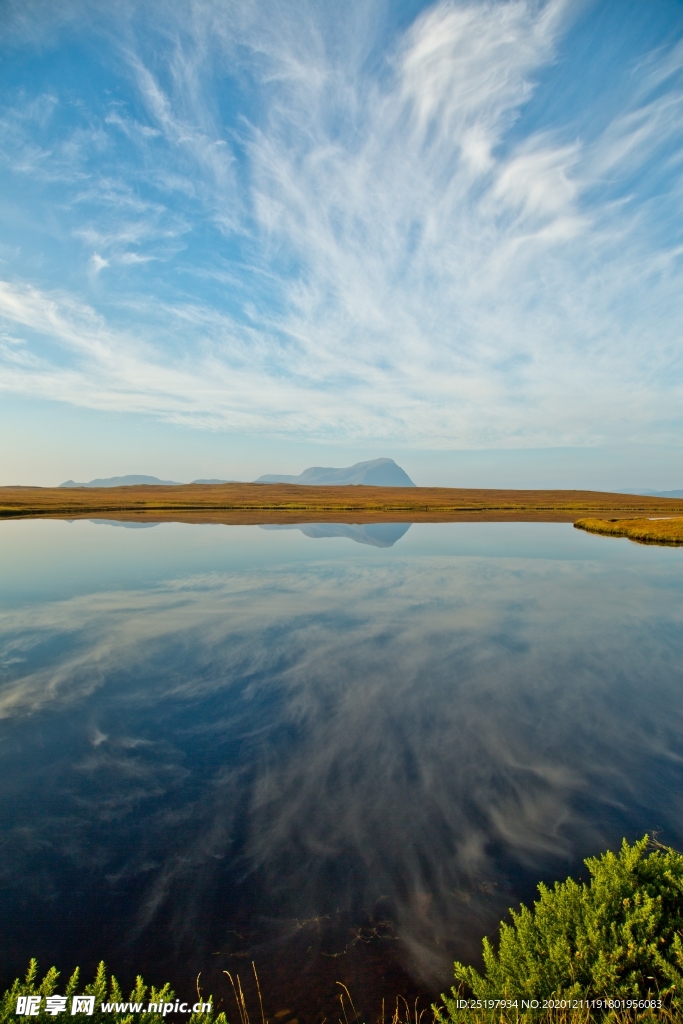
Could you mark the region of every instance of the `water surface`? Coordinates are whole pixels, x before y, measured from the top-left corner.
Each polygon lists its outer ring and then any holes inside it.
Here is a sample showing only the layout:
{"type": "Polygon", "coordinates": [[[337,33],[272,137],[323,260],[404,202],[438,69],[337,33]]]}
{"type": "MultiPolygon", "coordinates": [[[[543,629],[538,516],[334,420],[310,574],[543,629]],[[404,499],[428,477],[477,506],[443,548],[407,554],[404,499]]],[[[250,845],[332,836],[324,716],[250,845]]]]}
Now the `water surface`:
{"type": "Polygon", "coordinates": [[[453,956],[476,958],[483,933],[492,931],[508,906],[533,896],[535,881],[581,872],[581,858],[651,830],[673,846],[683,842],[683,552],[587,535],[563,524],[377,524],[367,527],[321,524],[285,529],[164,524],[139,530],[102,522],[33,521],[0,523],[0,853],[0,981],[7,982],[33,954],[68,971],[77,961],[89,970],[102,956],[127,983],[137,971],[191,994],[199,970],[206,988],[227,999],[223,969],[246,974],[255,959],[271,1013],[284,1006],[311,1022],[333,1013],[334,981],[343,979],[370,1016],[398,992],[430,994],[447,985],[453,956]]]}

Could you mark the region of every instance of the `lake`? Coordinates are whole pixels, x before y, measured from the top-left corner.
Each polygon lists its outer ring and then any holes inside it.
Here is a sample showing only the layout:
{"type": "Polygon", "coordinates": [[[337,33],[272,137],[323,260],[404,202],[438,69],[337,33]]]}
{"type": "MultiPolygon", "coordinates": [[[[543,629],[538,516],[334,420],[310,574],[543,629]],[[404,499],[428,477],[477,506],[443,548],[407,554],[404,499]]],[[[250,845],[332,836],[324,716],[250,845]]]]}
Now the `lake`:
{"type": "Polygon", "coordinates": [[[290,528],[46,521],[0,523],[0,816],[0,982],[6,986],[33,956],[66,972],[79,962],[89,977],[101,957],[127,986],[139,970],[150,983],[170,980],[181,998],[193,998],[197,976],[237,1020],[225,970],[247,979],[256,962],[268,1014],[314,1022],[333,1014],[341,980],[369,1019],[401,994],[422,1004],[449,984],[453,957],[477,960],[483,934],[493,932],[508,907],[533,898],[536,881],[586,874],[581,859],[649,831],[680,849],[683,839],[683,552],[589,535],[564,524],[321,524],[290,528]]]}

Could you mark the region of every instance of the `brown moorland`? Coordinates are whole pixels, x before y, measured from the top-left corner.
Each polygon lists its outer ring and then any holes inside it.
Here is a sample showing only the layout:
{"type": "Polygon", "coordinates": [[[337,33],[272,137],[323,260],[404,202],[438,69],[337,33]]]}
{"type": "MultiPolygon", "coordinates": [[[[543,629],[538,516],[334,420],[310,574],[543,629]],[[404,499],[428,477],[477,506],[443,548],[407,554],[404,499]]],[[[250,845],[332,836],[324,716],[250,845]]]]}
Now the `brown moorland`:
{"type": "Polygon", "coordinates": [[[618,537],[625,537],[638,543],[666,545],[683,545],[683,517],[647,518],[639,518],[608,520],[591,518],[579,519],[574,523],[575,527],[589,532],[618,537]]]}
{"type": "Polygon", "coordinates": [[[67,519],[86,518],[250,524],[320,522],[473,522],[480,521],[575,522],[581,519],[617,520],[660,516],[683,517],[683,500],[591,491],[565,490],[514,490],[447,488],[406,488],[363,486],[310,486],[286,484],[231,483],[216,485],[145,486],[139,485],[110,488],[70,488],[0,487],[0,518],[8,519],[45,517],[67,519]]]}

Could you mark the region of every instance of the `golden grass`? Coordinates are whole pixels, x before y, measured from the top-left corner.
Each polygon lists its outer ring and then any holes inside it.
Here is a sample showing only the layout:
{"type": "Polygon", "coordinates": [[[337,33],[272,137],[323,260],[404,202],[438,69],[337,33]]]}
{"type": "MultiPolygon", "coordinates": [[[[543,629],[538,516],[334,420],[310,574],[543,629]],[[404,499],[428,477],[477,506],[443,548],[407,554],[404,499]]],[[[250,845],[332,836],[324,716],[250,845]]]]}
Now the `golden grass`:
{"type": "Polygon", "coordinates": [[[661,518],[642,518],[608,520],[592,518],[585,518],[577,520],[574,524],[576,528],[599,534],[626,538],[639,543],[665,545],[683,545],[683,517],[661,518]]]}
{"type": "Polygon", "coordinates": [[[139,519],[240,524],[326,521],[331,522],[367,522],[527,521],[572,522],[587,517],[683,516],[683,500],[585,491],[468,489],[454,488],[396,488],[361,486],[319,487],[285,484],[242,484],[158,486],[137,485],[114,488],[64,488],[0,487],[0,518],[22,518],[26,517],[139,519]]]}
{"type": "MultiPolygon", "coordinates": [[[[390,1002],[384,999],[374,1013],[358,1009],[348,986],[343,981],[336,980],[336,999],[329,1002],[326,1016],[320,1019],[320,1011],[304,1004],[297,1009],[282,1009],[272,1013],[265,1007],[256,966],[252,960],[253,983],[249,976],[244,986],[239,975],[225,970],[234,998],[234,1012],[230,998],[221,1013],[222,1000],[217,1004],[213,997],[202,994],[197,977],[197,998],[211,1004],[211,1012],[192,1015],[189,1024],[289,1024],[299,1024],[299,1019],[331,1024],[593,1024],[683,1024],[682,1011],[668,1004],[656,1009],[594,1009],[587,1007],[566,1007],[566,1000],[559,999],[556,1006],[544,1009],[542,999],[538,1008],[526,1009],[519,1006],[481,1007],[451,1012],[443,1002],[421,1004],[420,998],[410,1002],[400,995],[390,1002]],[[251,993],[249,1001],[244,993],[251,993]]],[[[101,1002],[122,1003],[123,996],[115,978],[107,973],[105,965],[101,961],[94,982],[85,987],[85,992],[96,995],[96,1018],[108,1018],[112,1024],[140,1024],[143,1016],[154,1024],[163,1024],[159,1013],[121,1011],[99,1012],[101,1002]]],[[[13,1024],[17,1019],[17,996],[25,994],[53,995],[60,974],[53,966],[40,981],[34,958],[24,979],[17,979],[12,986],[0,995],[0,1024],[13,1024]]],[[[168,983],[161,988],[148,988],[138,974],[135,987],[128,1000],[132,1003],[173,1003],[175,995],[168,983]]],[[[66,986],[67,995],[79,986],[79,972],[76,968],[66,986]]],[[[42,1009],[35,1024],[50,1020],[42,1009]]],[[[462,991],[450,991],[462,997],[462,991]]]]}
{"type": "MultiPolygon", "coordinates": [[[[616,1009],[601,1011],[587,1007],[575,1008],[558,1005],[547,1009],[524,1010],[519,1007],[490,1009],[484,1008],[473,1008],[463,1012],[462,1017],[466,1024],[595,1024],[683,1024],[683,1016],[679,1010],[669,1006],[653,1009],[628,1010],[616,1009]]],[[[387,1006],[383,998],[381,1013],[374,1017],[357,1008],[347,985],[337,980],[339,1007],[335,1016],[324,1018],[331,1024],[455,1024],[444,1005],[437,1003],[421,1006],[419,1000],[410,1005],[402,996],[396,997],[394,1005],[387,1006]]],[[[230,981],[238,1013],[239,1024],[253,1024],[239,975],[234,978],[228,971],[224,971],[230,981]]],[[[277,1024],[281,1016],[291,1024],[295,1024],[288,1011],[281,1011],[272,1017],[265,1013],[255,966],[252,962],[259,1003],[255,1016],[259,1024],[277,1024]]],[[[299,1011],[301,1016],[308,1016],[304,1012],[299,1011]]]]}

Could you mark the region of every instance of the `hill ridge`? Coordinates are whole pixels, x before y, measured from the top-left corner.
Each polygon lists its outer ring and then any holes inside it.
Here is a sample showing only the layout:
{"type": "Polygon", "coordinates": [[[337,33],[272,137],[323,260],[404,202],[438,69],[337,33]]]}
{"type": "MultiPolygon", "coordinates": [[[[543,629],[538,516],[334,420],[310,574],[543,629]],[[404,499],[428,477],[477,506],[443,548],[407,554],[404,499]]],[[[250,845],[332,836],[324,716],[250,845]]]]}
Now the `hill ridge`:
{"type": "Polygon", "coordinates": [[[358,485],[388,487],[416,487],[414,483],[401,467],[392,459],[386,457],[364,462],[360,462],[346,468],[320,467],[310,467],[298,475],[267,474],[260,477],[254,482],[261,484],[274,484],[283,483],[310,486],[337,486],[358,485]]]}

